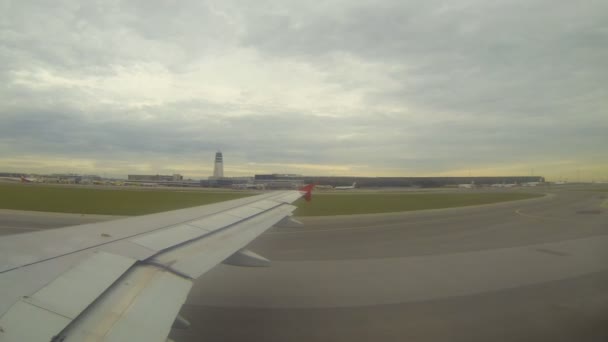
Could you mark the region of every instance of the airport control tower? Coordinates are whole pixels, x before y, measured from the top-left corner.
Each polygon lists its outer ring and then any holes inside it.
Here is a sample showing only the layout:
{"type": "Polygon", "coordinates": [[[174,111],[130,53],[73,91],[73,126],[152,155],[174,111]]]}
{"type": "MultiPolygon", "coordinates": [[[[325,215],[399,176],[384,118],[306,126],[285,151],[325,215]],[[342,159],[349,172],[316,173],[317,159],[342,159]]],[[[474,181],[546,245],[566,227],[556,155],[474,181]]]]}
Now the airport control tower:
{"type": "Polygon", "coordinates": [[[213,178],[222,178],[224,177],[223,166],[223,158],[222,154],[219,150],[217,153],[216,151],[214,166],[213,178]]]}

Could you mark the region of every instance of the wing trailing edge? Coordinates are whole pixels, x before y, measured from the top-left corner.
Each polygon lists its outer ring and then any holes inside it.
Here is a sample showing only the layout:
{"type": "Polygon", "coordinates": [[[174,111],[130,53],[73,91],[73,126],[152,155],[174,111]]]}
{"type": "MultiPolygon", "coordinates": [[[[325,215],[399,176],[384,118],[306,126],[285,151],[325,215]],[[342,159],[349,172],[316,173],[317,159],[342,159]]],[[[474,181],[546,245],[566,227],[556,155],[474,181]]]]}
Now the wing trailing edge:
{"type": "Polygon", "coordinates": [[[268,266],[271,261],[243,248],[271,226],[300,223],[290,217],[295,207],[289,204],[303,196],[309,198],[314,186],[308,185],[301,191],[288,191],[265,194],[246,199],[234,200],[210,206],[204,206],[83,226],[88,234],[84,238],[78,237],[78,227],[64,228],[69,246],[58,245],[64,229],[55,230],[54,240],[44,240],[51,232],[23,234],[1,242],[0,246],[7,246],[0,255],[9,256],[1,263],[0,282],[3,292],[0,296],[0,340],[8,342],[17,341],[165,341],[172,325],[187,326],[176,317],[192,286],[192,281],[220,263],[251,267],[268,266]],[[12,250],[25,252],[12,254],[12,250]],[[40,254],[35,247],[39,242],[39,246],[40,254]],[[27,239],[24,245],[20,239],[27,239]]]}

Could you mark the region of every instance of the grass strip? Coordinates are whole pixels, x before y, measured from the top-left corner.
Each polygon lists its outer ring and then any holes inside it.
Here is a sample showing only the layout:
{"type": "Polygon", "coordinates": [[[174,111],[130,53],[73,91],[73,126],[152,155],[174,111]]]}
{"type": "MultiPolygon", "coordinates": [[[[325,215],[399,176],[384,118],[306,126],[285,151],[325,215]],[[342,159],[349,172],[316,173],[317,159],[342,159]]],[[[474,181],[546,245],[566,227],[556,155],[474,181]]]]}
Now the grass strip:
{"type": "Polygon", "coordinates": [[[418,193],[396,194],[392,193],[378,194],[323,194],[313,195],[313,200],[309,203],[300,200],[294,204],[298,206],[295,215],[299,216],[310,216],[343,215],[394,212],[457,207],[487,204],[539,197],[544,195],[538,194],[514,192],[506,192],[504,193],[418,193]]]}
{"type": "Polygon", "coordinates": [[[235,199],[252,195],[251,193],[233,192],[187,191],[179,191],[164,189],[157,190],[147,189],[102,189],[68,186],[52,186],[21,184],[0,184],[0,208],[7,209],[55,212],[90,214],[123,215],[139,215],[190,207],[218,202],[235,199]]]}
{"type": "MultiPolygon", "coordinates": [[[[207,191],[183,191],[167,189],[103,189],[68,186],[53,186],[33,184],[8,184],[0,184],[0,208],[7,209],[90,214],[123,215],[140,215],[202,205],[245,197],[253,194],[249,192],[207,191]]],[[[294,215],[305,216],[343,215],[393,212],[456,207],[486,204],[538,197],[543,195],[517,192],[491,193],[354,193],[332,194],[315,193],[311,203],[299,200],[295,203],[298,207],[294,215]]]]}

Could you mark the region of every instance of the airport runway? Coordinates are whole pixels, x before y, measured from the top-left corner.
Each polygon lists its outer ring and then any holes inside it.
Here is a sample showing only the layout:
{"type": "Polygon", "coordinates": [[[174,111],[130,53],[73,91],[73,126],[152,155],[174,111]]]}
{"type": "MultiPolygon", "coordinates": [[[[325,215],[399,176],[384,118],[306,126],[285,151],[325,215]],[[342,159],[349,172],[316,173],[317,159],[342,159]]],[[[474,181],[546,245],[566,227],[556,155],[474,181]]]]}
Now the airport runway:
{"type": "Polygon", "coordinates": [[[88,223],[104,221],[120,218],[123,216],[97,215],[56,213],[12,210],[6,209],[0,209],[0,235],[15,234],[45,229],[55,228],[88,223]]]}
{"type": "Polygon", "coordinates": [[[558,192],[544,199],[477,207],[408,213],[325,218],[304,218],[305,227],[295,230],[272,231],[255,240],[249,248],[273,260],[271,268],[253,269],[219,266],[198,281],[181,313],[193,323],[189,330],[173,332],[175,341],[543,341],[608,341],[608,212],[599,206],[604,200],[601,192],[558,192]]]}
{"type": "MultiPolygon", "coordinates": [[[[390,214],[313,218],[303,218],[304,228],[271,230],[254,241],[249,248],[273,261],[270,268],[241,268],[220,265],[197,281],[181,314],[193,324],[188,330],[174,330],[171,337],[177,341],[458,341],[608,341],[608,208],[604,207],[608,193],[551,190],[552,195],[539,199],[476,207],[390,214]]],[[[34,217],[24,213],[17,218],[0,211],[0,229],[47,228],[66,223],[77,224],[79,217],[56,215],[50,219],[43,214],[34,217]]],[[[88,221],[106,217],[82,217],[88,221]]]]}

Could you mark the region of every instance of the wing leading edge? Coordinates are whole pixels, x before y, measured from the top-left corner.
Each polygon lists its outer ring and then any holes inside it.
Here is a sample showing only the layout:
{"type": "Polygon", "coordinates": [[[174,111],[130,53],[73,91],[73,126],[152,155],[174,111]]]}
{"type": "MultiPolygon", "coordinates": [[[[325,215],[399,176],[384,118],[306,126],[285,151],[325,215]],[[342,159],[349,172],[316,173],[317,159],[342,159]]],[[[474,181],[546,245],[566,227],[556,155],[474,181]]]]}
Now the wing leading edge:
{"type": "Polygon", "coordinates": [[[243,248],[259,235],[272,226],[292,225],[300,223],[290,218],[295,207],[290,204],[302,196],[309,199],[312,186],[298,191],[275,192],[222,203],[100,223],[4,237],[0,241],[0,341],[165,341],[194,280],[221,262],[242,266],[268,266],[269,260],[243,248]]]}

